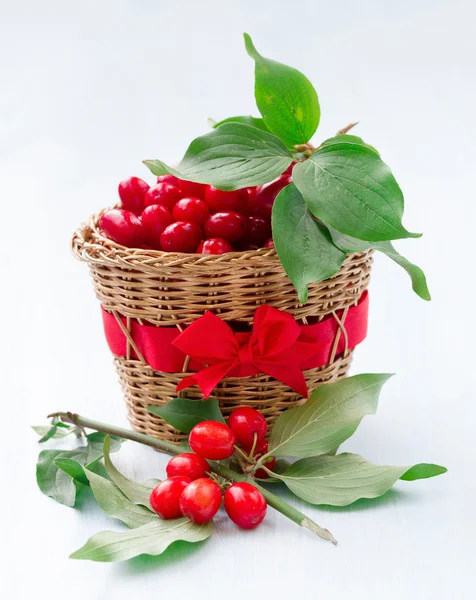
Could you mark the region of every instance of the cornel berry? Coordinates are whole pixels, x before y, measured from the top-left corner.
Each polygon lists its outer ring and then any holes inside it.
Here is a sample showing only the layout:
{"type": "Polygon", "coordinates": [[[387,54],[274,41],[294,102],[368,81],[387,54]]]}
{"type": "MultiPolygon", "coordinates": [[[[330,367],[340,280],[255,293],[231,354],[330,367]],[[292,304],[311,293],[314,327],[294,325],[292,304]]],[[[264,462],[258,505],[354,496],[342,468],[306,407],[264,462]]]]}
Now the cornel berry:
{"type": "Polygon", "coordinates": [[[193,451],[200,456],[206,459],[217,460],[222,460],[231,457],[234,451],[236,440],[235,435],[231,428],[220,422],[210,421],[204,421],[194,426],[189,435],[189,443],[193,451]]]}
{"type": "Polygon", "coordinates": [[[265,437],[267,430],[267,422],[261,413],[250,407],[241,407],[234,410],[230,415],[228,422],[229,427],[232,429],[239,443],[246,447],[251,447],[256,434],[257,441],[261,440],[265,437]]]}
{"type": "Polygon", "coordinates": [[[200,524],[210,521],[215,515],[220,507],[222,499],[221,489],[216,482],[205,478],[201,478],[195,480],[187,486],[181,494],[179,502],[181,513],[195,523],[200,524]]]}
{"type": "Polygon", "coordinates": [[[200,478],[205,478],[210,471],[210,467],[207,461],[198,455],[193,453],[182,453],[172,458],[168,463],[166,469],[167,476],[170,478],[176,476],[186,477],[193,481],[200,478]]]}
{"type": "Polygon", "coordinates": [[[227,489],[224,495],[224,503],[226,512],[232,521],[241,528],[246,529],[254,529],[264,520],[267,510],[267,504],[265,498],[257,488],[251,484],[246,482],[239,482],[232,485],[227,489]]]}
{"type": "Polygon", "coordinates": [[[179,504],[180,499],[183,492],[192,481],[186,477],[172,477],[163,481],[157,486],[153,490],[150,495],[149,502],[153,510],[163,519],[171,519],[180,517],[182,514],[179,504]]]}

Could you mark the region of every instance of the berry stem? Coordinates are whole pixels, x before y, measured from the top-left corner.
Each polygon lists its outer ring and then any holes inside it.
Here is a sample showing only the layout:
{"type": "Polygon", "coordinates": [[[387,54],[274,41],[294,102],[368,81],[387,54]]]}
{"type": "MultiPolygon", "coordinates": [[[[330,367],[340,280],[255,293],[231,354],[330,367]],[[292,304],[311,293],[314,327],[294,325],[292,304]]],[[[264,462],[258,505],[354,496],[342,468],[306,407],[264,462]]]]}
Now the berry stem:
{"type": "MultiPolygon", "coordinates": [[[[263,495],[270,506],[302,527],[310,530],[321,538],[334,544],[338,543],[329,531],[320,527],[305,515],[283,500],[258,484],[251,478],[226,467],[215,461],[210,461],[211,470],[216,474],[224,478],[237,482],[247,482],[255,486],[263,495]]],[[[71,412],[59,412],[49,415],[49,418],[58,417],[62,422],[116,436],[152,447],[160,451],[175,455],[183,453],[187,448],[134,431],[89,419],[71,412]]]]}

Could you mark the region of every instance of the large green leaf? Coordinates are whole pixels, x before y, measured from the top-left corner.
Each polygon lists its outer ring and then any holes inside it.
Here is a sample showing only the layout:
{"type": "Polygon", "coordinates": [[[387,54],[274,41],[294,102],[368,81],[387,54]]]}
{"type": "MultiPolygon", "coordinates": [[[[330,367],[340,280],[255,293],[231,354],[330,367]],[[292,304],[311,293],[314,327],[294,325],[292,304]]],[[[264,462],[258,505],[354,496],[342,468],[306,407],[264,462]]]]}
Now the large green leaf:
{"type": "Polygon", "coordinates": [[[433,477],[445,473],[447,469],[438,465],[426,464],[420,464],[412,467],[384,466],[373,465],[358,455],[347,453],[334,456],[325,455],[301,459],[296,462],[283,474],[275,474],[274,477],[282,480],[292,492],[304,500],[313,504],[325,504],[337,506],[343,506],[348,505],[362,498],[375,498],[387,492],[398,479],[411,480],[433,477]]]}
{"type": "MultiPolygon", "coordinates": [[[[59,458],[71,459],[76,461],[82,465],[87,465],[90,467],[102,457],[102,448],[105,436],[103,433],[95,432],[86,436],[86,445],[77,448],[72,450],[43,450],[39,455],[36,470],[37,483],[41,491],[46,495],[53,498],[60,503],[72,507],[75,503],[77,487],[72,477],[57,466],[56,461],[59,458]]],[[[121,440],[114,437],[112,441],[111,450],[113,453],[120,448],[121,440]]]]}
{"type": "Polygon", "coordinates": [[[123,561],[142,554],[157,555],[162,553],[173,543],[177,541],[196,542],[202,541],[210,537],[213,530],[213,521],[200,525],[196,524],[185,518],[165,521],[157,518],[152,522],[130,531],[122,532],[103,531],[90,538],[84,546],[70,556],[74,559],[83,559],[101,562],[123,561]]]}
{"type": "Polygon", "coordinates": [[[371,248],[384,254],[406,270],[411,279],[412,284],[412,288],[419,297],[430,302],[431,298],[425,275],[421,268],[414,264],[398,253],[390,242],[367,242],[345,235],[328,226],[329,231],[336,246],[345,252],[349,253],[356,252],[361,252],[371,248]]]}
{"type": "Polygon", "coordinates": [[[319,125],[320,115],[320,108],[317,94],[309,80],[301,73],[295,69],[264,57],[259,54],[248,34],[244,34],[246,49],[249,55],[255,62],[255,97],[258,108],[268,129],[283,140],[289,146],[306,143],[310,140],[319,125]]]}
{"type": "Polygon", "coordinates": [[[297,163],[293,169],[293,179],[312,213],[326,224],[331,226],[341,232],[359,239],[376,242],[402,238],[417,237],[421,235],[408,232],[402,225],[404,202],[402,193],[388,166],[383,162],[373,149],[357,143],[351,144],[342,142],[323,146],[308,159],[297,163]]]}
{"type": "Polygon", "coordinates": [[[333,242],[326,227],[316,221],[310,212],[299,191],[292,183],[281,190],[275,200],[272,213],[272,224],[274,244],[279,257],[288,276],[291,280],[297,291],[300,302],[306,303],[308,295],[308,284],[321,281],[330,277],[338,271],[346,256],[333,242]]]}
{"type": "Polygon", "coordinates": [[[261,118],[257,118],[250,116],[237,116],[233,117],[230,117],[223,120],[214,124],[213,127],[215,129],[220,126],[226,123],[240,123],[254,127],[262,130],[267,132],[269,131],[265,124],[264,120],[261,118]]]}
{"type": "Polygon", "coordinates": [[[220,189],[229,191],[251,186],[255,186],[269,182],[278,177],[293,161],[291,153],[279,138],[269,133],[242,123],[231,122],[222,125],[204,135],[193,140],[180,164],[175,169],[158,160],[147,160],[143,162],[154,175],[172,174],[182,179],[213,185],[220,189]]]}
{"type": "Polygon", "coordinates": [[[113,482],[93,472],[71,459],[62,458],[58,460],[58,466],[62,469],[66,469],[68,473],[78,473],[82,470],[83,476],[87,478],[99,506],[103,511],[107,515],[120,520],[128,526],[132,528],[136,528],[153,521],[157,520],[158,516],[149,509],[144,506],[139,505],[132,502],[127,498],[113,482]]]}
{"type": "Polygon", "coordinates": [[[361,374],[319,387],[311,395],[305,404],[299,407],[287,410],[279,416],[273,428],[269,445],[269,453],[278,456],[310,457],[328,453],[332,451],[353,434],[364,416],[376,412],[380,390],[391,374],[361,374]]]}
{"type": "Polygon", "coordinates": [[[219,406],[218,400],[214,398],[202,401],[195,401],[182,398],[178,398],[170,401],[166,404],[162,406],[147,406],[148,411],[155,415],[160,417],[177,429],[182,432],[188,434],[196,424],[208,420],[213,420],[225,423],[224,419],[219,406]]]}
{"type": "Polygon", "coordinates": [[[124,476],[113,464],[110,457],[110,447],[111,441],[108,435],[104,441],[103,454],[104,452],[104,462],[107,473],[112,481],[132,503],[141,505],[150,508],[149,500],[150,494],[155,487],[161,482],[155,478],[144,483],[139,483],[132,481],[124,476]]]}

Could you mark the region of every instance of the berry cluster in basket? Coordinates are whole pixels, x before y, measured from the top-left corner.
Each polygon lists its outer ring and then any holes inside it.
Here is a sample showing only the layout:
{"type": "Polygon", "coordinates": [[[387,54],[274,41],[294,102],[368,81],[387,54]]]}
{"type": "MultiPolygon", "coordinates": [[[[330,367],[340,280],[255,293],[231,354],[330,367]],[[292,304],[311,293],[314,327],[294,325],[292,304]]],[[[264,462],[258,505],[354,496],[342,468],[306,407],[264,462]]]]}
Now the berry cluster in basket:
{"type": "MultiPolygon", "coordinates": [[[[219,509],[223,498],[225,510],[232,521],[241,528],[252,529],[258,526],[265,518],[267,505],[264,495],[253,485],[246,481],[230,484],[221,484],[219,478],[212,474],[208,460],[226,460],[234,455],[245,473],[252,472],[257,460],[268,453],[268,442],[264,438],[267,431],[267,424],[262,414],[252,408],[242,406],[231,413],[227,425],[221,422],[208,420],[195,425],[189,436],[189,444],[194,453],[182,453],[172,458],[166,466],[167,479],[163,481],[150,493],[150,506],[164,519],[171,519],[183,516],[198,524],[207,522],[213,518],[219,509]]],[[[265,479],[270,474],[262,467],[254,470],[254,477],[265,479]]],[[[272,471],[276,462],[275,457],[270,457],[263,462],[266,469],[272,471]]]]}
{"type": "Polygon", "coordinates": [[[100,220],[100,226],[104,235],[115,242],[127,247],[189,253],[218,254],[234,251],[242,251],[274,246],[271,234],[271,213],[274,200],[281,189],[292,182],[289,169],[274,181],[257,187],[249,187],[230,192],[221,191],[212,186],[178,179],[172,175],[158,176],[156,185],[151,187],[139,177],[131,177],[121,182],[118,189],[122,208],[109,210],[103,214],[100,220]]]}

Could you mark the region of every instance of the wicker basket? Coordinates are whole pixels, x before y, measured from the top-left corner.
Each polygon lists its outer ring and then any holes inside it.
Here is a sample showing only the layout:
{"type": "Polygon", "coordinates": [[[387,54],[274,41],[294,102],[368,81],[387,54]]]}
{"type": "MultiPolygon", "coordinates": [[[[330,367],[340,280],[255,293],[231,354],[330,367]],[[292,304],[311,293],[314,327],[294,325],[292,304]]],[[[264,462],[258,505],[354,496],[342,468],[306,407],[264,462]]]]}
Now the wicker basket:
{"type": "MultiPolygon", "coordinates": [[[[257,306],[265,303],[292,314],[297,321],[304,324],[313,323],[331,315],[337,320],[339,325],[329,363],[323,367],[308,370],[304,373],[310,392],[320,385],[346,376],[353,352],[346,349],[341,355],[336,355],[336,348],[343,329],[342,323],[350,307],[357,303],[368,286],[372,261],[372,251],[349,255],[336,275],[329,279],[309,286],[309,301],[304,305],[300,304],[293,286],[273,249],[229,253],[221,255],[180,254],[125,248],[103,237],[98,227],[101,211],[75,232],[72,241],[73,254],[80,260],[88,263],[97,297],[106,311],[126,318],[126,328],[132,318],[143,324],[183,329],[209,309],[226,321],[251,324],[257,306]]],[[[139,359],[132,359],[133,339],[129,336],[127,357],[115,357],[114,361],[126,399],[130,424],[138,431],[175,442],[183,437],[172,427],[146,410],[147,405],[162,405],[177,396],[175,389],[180,380],[191,373],[165,373],[156,371],[139,359]]],[[[225,415],[238,406],[249,405],[262,411],[270,427],[283,410],[302,404],[305,400],[284,384],[265,375],[224,379],[212,394],[219,399],[225,415]]],[[[192,399],[202,399],[199,388],[190,388],[182,394],[192,399]]]]}

